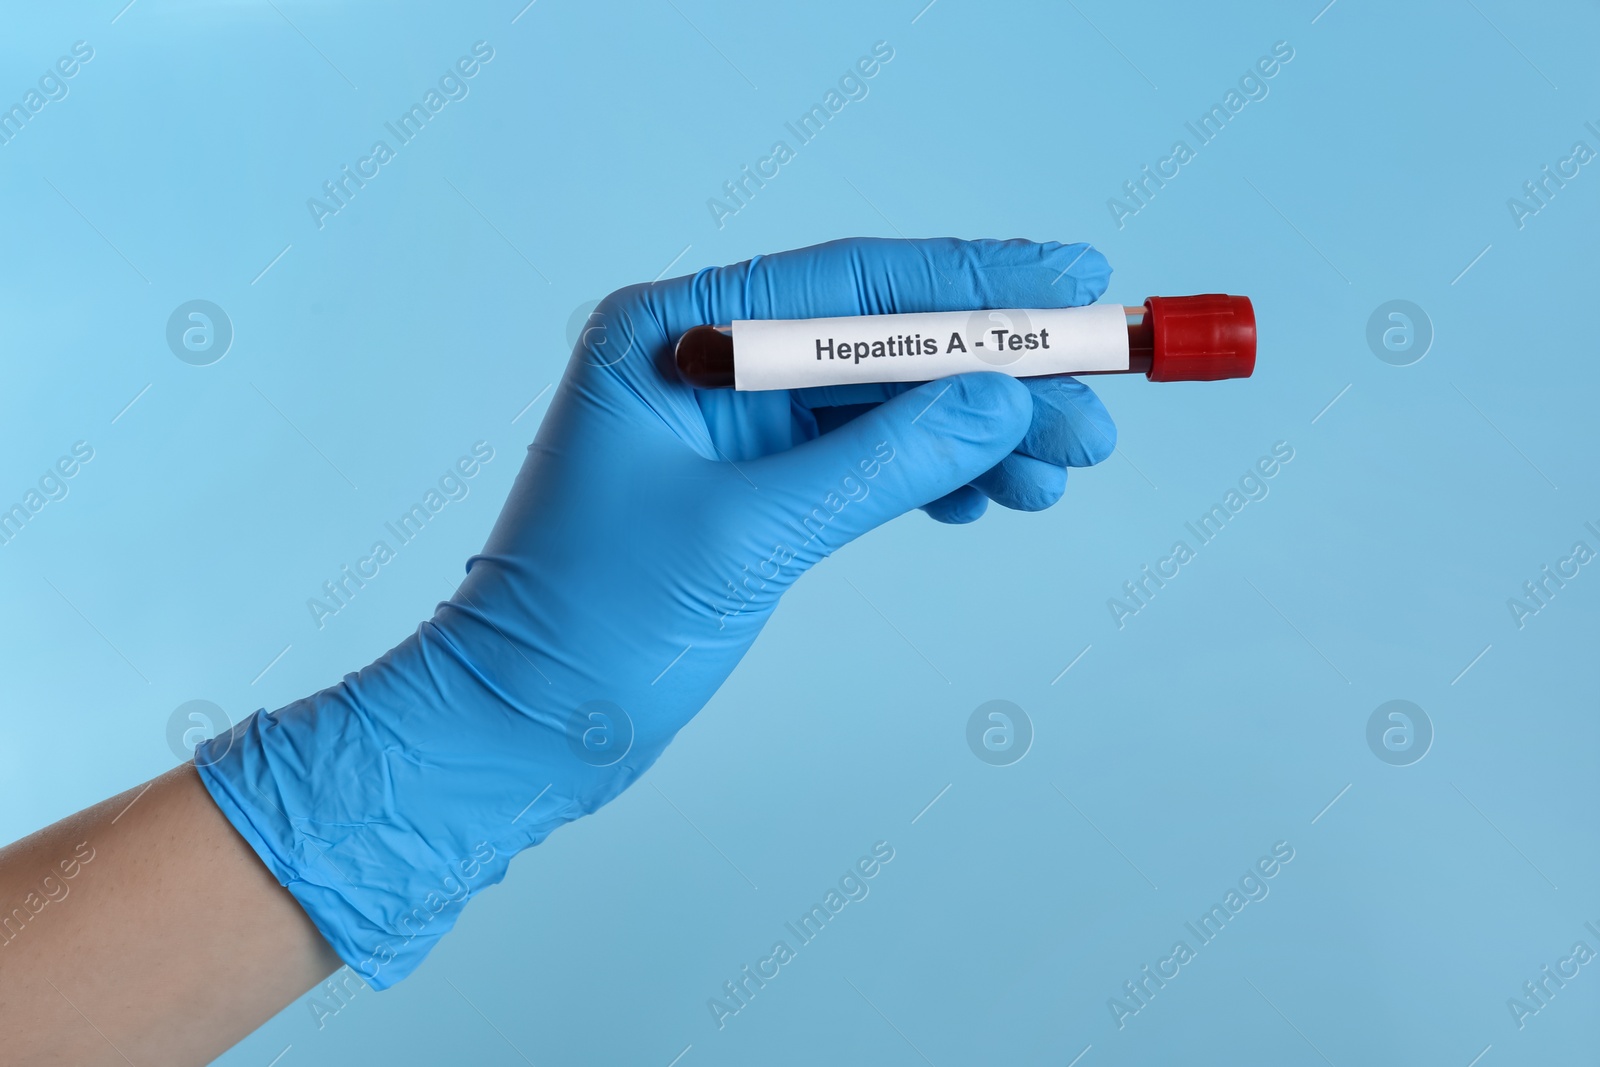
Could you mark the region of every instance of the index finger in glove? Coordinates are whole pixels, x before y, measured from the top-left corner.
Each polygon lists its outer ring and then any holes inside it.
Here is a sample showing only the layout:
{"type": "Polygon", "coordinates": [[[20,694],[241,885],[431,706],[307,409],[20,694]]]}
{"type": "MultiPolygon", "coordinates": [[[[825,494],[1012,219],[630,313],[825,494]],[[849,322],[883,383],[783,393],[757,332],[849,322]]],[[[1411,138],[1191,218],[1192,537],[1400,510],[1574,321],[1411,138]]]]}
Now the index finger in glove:
{"type": "MultiPolygon", "coordinates": [[[[858,238],[753,258],[741,264],[703,270],[691,276],[620,291],[649,311],[671,340],[695,325],[729,323],[737,319],[786,319],[997,308],[1067,307],[1092,303],[1104,293],[1111,271],[1103,255],[1088,245],[1020,240],[898,239],[858,238]]],[[[830,399],[819,389],[810,406],[883,400],[894,393],[853,385],[850,390],[866,389],[871,394],[830,399]]]]}

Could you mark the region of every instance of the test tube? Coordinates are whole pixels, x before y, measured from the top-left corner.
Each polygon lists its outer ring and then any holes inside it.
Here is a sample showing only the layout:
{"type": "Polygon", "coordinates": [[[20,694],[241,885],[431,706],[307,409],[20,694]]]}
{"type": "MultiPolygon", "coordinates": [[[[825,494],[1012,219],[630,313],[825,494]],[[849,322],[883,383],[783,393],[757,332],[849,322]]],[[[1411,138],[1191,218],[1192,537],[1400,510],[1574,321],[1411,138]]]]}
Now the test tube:
{"type": "Polygon", "coordinates": [[[993,370],[1017,376],[1143,373],[1150,381],[1206,381],[1250,377],[1255,365],[1256,331],[1253,307],[1248,297],[1218,294],[1169,297],[1152,296],[1139,306],[1097,305],[1075,308],[986,310],[784,320],[737,320],[729,324],[693,326],[676,344],[675,361],[681,380],[698,389],[772,390],[859,383],[924,381],[970,371],[993,370]]]}

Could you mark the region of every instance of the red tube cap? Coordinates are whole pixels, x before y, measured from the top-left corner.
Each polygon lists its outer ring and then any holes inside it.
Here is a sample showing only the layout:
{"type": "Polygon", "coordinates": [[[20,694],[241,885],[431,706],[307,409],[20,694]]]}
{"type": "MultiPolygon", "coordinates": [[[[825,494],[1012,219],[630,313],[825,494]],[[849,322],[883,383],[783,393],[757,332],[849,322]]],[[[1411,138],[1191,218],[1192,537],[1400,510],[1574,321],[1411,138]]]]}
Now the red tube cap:
{"type": "Polygon", "coordinates": [[[1149,297],[1145,303],[1153,340],[1151,367],[1146,377],[1152,381],[1207,381],[1248,377],[1253,373],[1256,353],[1256,328],[1253,307],[1248,297],[1217,294],[1174,297],[1149,297]]]}

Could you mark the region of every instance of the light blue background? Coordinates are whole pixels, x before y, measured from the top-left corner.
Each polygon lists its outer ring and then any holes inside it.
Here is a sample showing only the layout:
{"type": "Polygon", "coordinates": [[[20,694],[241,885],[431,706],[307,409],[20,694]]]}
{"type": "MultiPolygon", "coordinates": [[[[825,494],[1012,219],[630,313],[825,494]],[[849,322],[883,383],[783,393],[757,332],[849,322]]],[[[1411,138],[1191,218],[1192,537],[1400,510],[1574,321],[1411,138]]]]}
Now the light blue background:
{"type": "MultiPolygon", "coordinates": [[[[1254,379],[1218,385],[1097,381],[1122,431],[1119,452],[1044,515],[992,514],[968,529],[907,517],[837,555],[795,589],[735,676],[640,785],[523,857],[409,981],[323,1019],[302,999],[220,1061],[229,1065],[369,1063],[965,1063],[1558,1064],[1588,1062],[1600,1033],[1600,965],[1589,965],[1519,1031],[1505,1003],[1600,924],[1596,631],[1600,568],[1587,567],[1519,631],[1505,602],[1599,523],[1593,313],[1600,170],[1590,165],[1519,231],[1505,203],[1600,121],[1593,7],[1484,0],[1392,6],[1356,0],[1216,5],[813,3],[786,8],[694,0],[407,5],[95,0],[5,13],[0,98],[9,104],[79,39],[95,57],[0,153],[6,387],[0,395],[0,497],[8,506],[80,438],[96,456],[0,553],[5,730],[0,731],[0,839],[13,839],[172,766],[166,723],[185,700],[210,699],[237,717],[317,690],[390,647],[432,609],[482,542],[568,355],[573,313],[617,286],[845,235],[1012,237],[1093,241],[1116,266],[1109,299],[1223,290],[1255,299],[1262,345],[1254,379]],[[498,457],[437,520],[320,632],[304,604],[480,438],[498,457]],[[705,1005],[879,839],[897,851],[870,889],[721,1031],[705,1005]],[[1296,851],[1271,888],[1119,1031],[1107,1004],[1279,840],[1296,851]],[[304,204],[480,39],[496,57],[321,231],[304,204]],[[1270,87],[1120,230],[1105,205],[1279,40],[1295,50],[1270,87]],[[1280,440],[1295,459],[1121,631],[1105,604],[1280,440]],[[895,58],[722,229],[705,204],[882,39],[895,58]],[[163,340],[172,309],[198,297],[225,307],[237,333],[228,356],[208,368],[180,363],[163,340]],[[996,769],[967,750],[968,714],[997,697],[1024,707],[1037,736],[1022,762],[996,769]],[[1387,766],[1366,745],[1367,716],[1395,697],[1422,705],[1438,735],[1420,763],[1387,766]],[[1367,348],[1367,316],[1397,297],[1423,306],[1437,335],[1421,362],[1395,368],[1367,348]]],[[[186,906],[205,924],[210,901],[199,886],[186,906]]]]}

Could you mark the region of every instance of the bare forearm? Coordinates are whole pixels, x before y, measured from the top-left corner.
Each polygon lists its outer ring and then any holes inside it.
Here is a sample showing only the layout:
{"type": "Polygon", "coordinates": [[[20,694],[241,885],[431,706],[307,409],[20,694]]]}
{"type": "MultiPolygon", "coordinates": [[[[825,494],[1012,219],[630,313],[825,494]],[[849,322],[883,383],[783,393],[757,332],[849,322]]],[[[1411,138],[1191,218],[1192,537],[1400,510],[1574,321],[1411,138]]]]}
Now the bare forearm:
{"type": "Polygon", "coordinates": [[[280,887],[211,801],[192,765],[185,764],[144,785],[56,823],[0,851],[0,1026],[7,1064],[201,1064],[213,1059],[340,965],[290,893],[280,887]]]}

